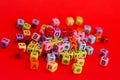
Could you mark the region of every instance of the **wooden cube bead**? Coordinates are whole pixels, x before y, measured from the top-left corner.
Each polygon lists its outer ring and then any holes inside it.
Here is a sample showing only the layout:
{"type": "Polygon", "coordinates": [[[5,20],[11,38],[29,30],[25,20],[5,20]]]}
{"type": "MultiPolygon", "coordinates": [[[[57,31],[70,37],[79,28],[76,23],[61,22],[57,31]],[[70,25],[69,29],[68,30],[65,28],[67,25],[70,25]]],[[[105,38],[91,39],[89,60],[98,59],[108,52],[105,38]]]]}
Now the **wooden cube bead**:
{"type": "Polygon", "coordinates": [[[52,54],[47,54],[46,60],[47,62],[51,61],[55,61],[56,59],[56,58],[55,54],[51,53],[52,54]]]}
{"type": "Polygon", "coordinates": [[[85,60],[84,58],[77,58],[75,62],[81,64],[79,65],[84,66],[85,60]]]}
{"type": "Polygon", "coordinates": [[[79,16],[76,17],[76,22],[75,22],[77,26],[79,26],[83,24],[83,18],[79,16]]]}
{"type": "Polygon", "coordinates": [[[24,20],[22,19],[18,19],[17,22],[17,28],[22,29],[22,28],[24,24],[24,20]]]}
{"type": "Polygon", "coordinates": [[[66,55],[63,55],[62,60],[62,64],[67,65],[69,65],[70,61],[70,56],[66,55]]]}
{"type": "Polygon", "coordinates": [[[78,63],[74,63],[72,67],[72,70],[74,74],[80,74],[82,71],[82,66],[78,63]]]}
{"type": "Polygon", "coordinates": [[[87,35],[88,34],[91,32],[91,26],[89,25],[84,25],[84,31],[87,35]]]}
{"type": "Polygon", "coordinates": [[[51,72],[55,72],[56,71],[58,67],[58,63],[54,62],[50,62],[52,61],[48,62],[47,63],[47,70],[51,72]]]}
{"type": "Polygon", "coordinates": [[[109,61],[109,58],[105,56],[102,56],[100,61],[100,65],[103,66],[107,66],[109,61]]]}
{"type": "Polygon", "coordinates": [[[29,44],[27,47],[27,53],[30,53],[34,51],[36,46],[33,44],[29,44]]]}
{"type": "Polygon", "coordinates": [[[87,55],[92,55],[94,50],[95,49],[91,46],[86,46],[85,50],[87,51],[87,55]]]}
{"type": "Polygon", "coordinates": [[[54,38],[59,38],[61,34],[61,30],[58,28],[54,28],[54,38]]]}
{"type": "Polygon", "coordinates": [[[94,33],[98,35],[102,35],[103,31],[104,30],[100,27],[96,27],[94,33]]]}
{"type": "Polygon", "coordinates": [[[24,23],[22,30],[29,30],[31,27],[31,25],[27,23],[24,23]]]}
{"type": "Polygon", "coordinates": [[[106,56],[108,55],[108,50],[104,48],[103,48],[100,50],[99,57],[106,56]]]}
{"type": "Polygon", "coordinates": [[[23,34],[18,33],[17,35],[16,33],[15,40],[17,42],[22,42],[24,38],[23,34]]]}
{"type": "Polygon", "coordinates": [[[56,27],[60,25],[60,20],[57,18],[52,18],[52,24],[55,28],[56,27]]]}
{"type": "Polygon", "coordinates": [[[70,48],[70,42],[68,41],[63,41],[64,49],[65,50],[67,50],[67,52],[70,48]]]}
{"type": "Polygon", "coordinates": [[[31,52],[30,55],[30,60],[33,59],[38,60],[38,52],[31,52]]]}
{"type": "Polygon", "coordinates": [[[88,37],[88,41],[90,44],[94,44],[96,40],[96,37],[93,35],[89,35],[88,37]]]}
{"type": "Polygon", "coordinates": [[[20,42],[19,44],[18,42],[18,48],[24,52],[26,51],[26,44],[24,42],[20,42]]]}
{"type": "Polygon", "coordinates": [[[37,19],[33,19],[32,22],[31,26],[34,28],[35,28],[39,25],[40,21],[37,19]]]}
{"type": "Polygon", "coordinates": [[[31,38],[36,41],[39,41],[41,37],[41,35],[37,34],[39,33],[34,32],[31,38]]]}
{"type": "Polygon", "coordinates": [[[23,35],[26,36],[30,36],[31,34],[30,30],[23,30],[23,35]]]}
{"type": "Polygon", "coordinates": [[[74,20],[73,17],[67,17],[65,21],[66,25],[68,26],[72,26],[74,24],[74,20]]]}
{"type": "Polygon", "coordinates": [[[39,67],[39,61],[34,59],[31,59],[30,62],[30,69],[33,70],[37,70],[39,67]]]}
{"type": "Polygon", "coordinates": [[[78,41],[78,50],[85,50],[86,46],[86,43],[83,41],[78,41]]]}
{"type": "Polygon", "coordinates": [[[7,48],[8,47],[10,43],[10,39],[6,38],[2,38],[0,42],[0,46],[3,48],[7,48]]]}

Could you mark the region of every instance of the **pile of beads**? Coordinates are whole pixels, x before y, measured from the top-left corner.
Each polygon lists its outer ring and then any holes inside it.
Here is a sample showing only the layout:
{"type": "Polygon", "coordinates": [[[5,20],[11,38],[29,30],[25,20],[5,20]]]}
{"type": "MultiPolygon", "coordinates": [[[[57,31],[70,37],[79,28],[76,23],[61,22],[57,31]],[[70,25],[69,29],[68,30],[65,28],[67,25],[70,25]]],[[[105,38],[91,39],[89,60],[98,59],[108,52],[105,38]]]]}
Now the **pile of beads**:
{"type": "MultiPolygon", "coordinates": [[[[89,25],[84,25],[84,29],[83,31],[72,29],[74,28],[68,26],[73,26],[74,22],[77,26],[81,26],[83,23],[83,18],[79,16],[78,15],[74,21],[74,18],[72,17],[67,17],[65,21],[65,22],[68,27],[59,27],[60,23],[60,20],[57,18],[53,18],[50,25],[43,24],[40,29],[39,32],[34,32],[31,36],[31,30],[30,32],[31,27],[36,29],[40,22],[38,19],[33,19],[31,24],[27,23],[22,19],[18,19],[17,22],[17,28],[23,31],[23,33],[17,33],[16,36],[15,40],[18,44],[18,49],[22,51],[22,52],[26,52],[30,54],[30,69],[38,69],[39,65],[39,61],[38,59],[40,55],[46,56],[47,66],[46,66],[48,71],[53,72],[55,72],[56,71],[58,67],[58,63],[56,61],[57,58],[60,59],[62,64],[65,65],[69,65],[71,60],[74,60],[74,63],[72,67],[72,70],[74,74],[80,74],[84,65],[86,56],[88,55],[89,56],[93,54],[94,48],[89,44],[93,44],[96,42],[100,42],[104,43],[108,41],[108,38],[106,37],[102,37],[102,35],[103,31],[101,27],[96,27],[94,33],[94,35],[90,34],[91,32],[91,26],[89,25]]],[[[105,49],[101,49],[99,56],[101,57],[100,64],[106,67],[109,59],[107,57],[108,51],[105,49]]]]}

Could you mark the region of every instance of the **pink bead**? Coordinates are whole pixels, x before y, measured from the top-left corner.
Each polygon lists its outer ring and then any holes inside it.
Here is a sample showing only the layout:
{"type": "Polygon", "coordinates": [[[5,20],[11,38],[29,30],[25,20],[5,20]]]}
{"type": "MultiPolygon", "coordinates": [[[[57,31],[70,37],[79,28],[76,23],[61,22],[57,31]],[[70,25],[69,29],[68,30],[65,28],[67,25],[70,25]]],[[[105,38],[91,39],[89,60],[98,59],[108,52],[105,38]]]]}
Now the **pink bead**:
{"type": "Polygon", "coordinates": [[[64,44],[62,43],[57,43],[54,47],[55,51],[60,52],[62,52],[64,49],[64,44]]]}
{"type": "Polygon", "coordinates": [[[52,46],[51,42],[48,41],[44,41],[42,45],[42,49],[47,51],[50,50],[51,50],[52,46]]]}
{"type": "Polygon", "coordinates": [[[52,25],[56,27],[59,26],[60,22],[58,18],[53,18],[52,21],[52,25]]]}
{"type": "Polygon", "coordinates": [[[105,66],[109,65],[108,64],[109,58],[105,56],[102,56],[100,61],[100,65],[105,66]]]}
{"type": "Polygon", "coordinates": [[[80,36],[80,40],[84,40],[85,36],[85,32],[79,32],[78,35],[80,36]]]}
{"type": "Polygon", "coordinates": [[[32,36],[32,39],[36,41],[39,41],[41,37],[42,36],[37,33],[35,31],[32,36]]]}

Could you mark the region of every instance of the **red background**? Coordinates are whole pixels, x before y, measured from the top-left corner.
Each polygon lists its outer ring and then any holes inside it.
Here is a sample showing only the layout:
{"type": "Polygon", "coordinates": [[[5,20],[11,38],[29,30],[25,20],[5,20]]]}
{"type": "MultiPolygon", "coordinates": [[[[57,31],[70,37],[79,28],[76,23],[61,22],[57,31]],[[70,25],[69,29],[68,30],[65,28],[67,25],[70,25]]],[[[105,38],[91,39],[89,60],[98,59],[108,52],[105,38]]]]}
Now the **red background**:
{"type": "Polygon", "coordinates": [[[0,48],[0,79],[5,80],[33,80],[62,80],[113,80],[117,79],[118,80],[120,79],[119,74],[120,70],[119,59],[120,54],[119,53],[119,40],[120,42],[119,35],[119,27],[120,11],[119,13],[120,7],[119,8],[120,3],[116,0],[1,0],[0,3],[0,39],[3,37],[7,37],[11,39],[11,43],[7,49],[4,49],[0,48]],[[14,58],[15,51],[16,45],[14,41],[15,34],[22,31],[16,29],[15,23],[18,18],[23,18],[25,21],[30,23],[33,18],[36,18],[40,20],[40,26],[44,23],[48,24],[51,20],[51,18],[56,17],[58,17],[61,21],[61,25],[62,23],[64,27],[64,21],[67,16],[77,17],[75,16],[79,15],[83,17],[84,19],[84,24],[90,24],[94,30],[95,25],[96,26],[101,26],[104,30],[104,35],[107,35],[109,38],[109,43],[107,44],[101,44],[97,43],[92,46],[96,49],[93,55],[86,58],[85,67],[84,65],[82,74],[78,75],[73,74],[71,70],[72,65],[72,61],[70,66],[66,66],[62,65],[59,60],[56,62],[59,62],[59,66],[57,71],[55,73],[51,73],[45,70],[46,63],[45,59],[40,57],[39,62],[40,60],[40,63],[39,70],[35,71],[31,71],[29,68],[29,60],[28,62],[29,55],[25,54],[22,54],[22,58],[18,60],[14,58]],[[101,67],[99,64],[98,52],[103,46],[109,50],[109,55],[108,55],[110,59],[109,63],[107,67],[101,67]]]}

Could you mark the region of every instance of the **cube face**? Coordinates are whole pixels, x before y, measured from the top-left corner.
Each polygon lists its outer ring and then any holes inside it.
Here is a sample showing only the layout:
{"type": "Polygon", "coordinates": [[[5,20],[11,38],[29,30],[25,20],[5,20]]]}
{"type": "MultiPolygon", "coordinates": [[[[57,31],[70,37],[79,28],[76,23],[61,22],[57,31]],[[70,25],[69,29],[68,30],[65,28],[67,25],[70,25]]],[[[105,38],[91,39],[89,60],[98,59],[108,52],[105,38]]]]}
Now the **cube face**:
{"type": "Polygon", "coordinates": [[[29,30],[31,27],[31,25],[27,23],[24,23],[22,30],[29,30]]]}
{"type": "Polygon", "coordinates": [[[22,29],[22,28],[24,24],[24,20],[22,19],[18,19],[17,22],[17,28],[22,29]]]}
{"type": "Polygon", "coordinates": [[[76,17],[76,22],[75,22],[77,26],[78,26],[82,25],[83,21],[83,18],[79,16],[76,17]]]}
{"type": "Polygon", "coordinates": [[[47,62],[51,61],[55,61],[56,59],[56,58],[55,54],[50,53],[52,54],[47,54],[46,61],[47,59],[47,62]]]}
{"type": "Polygon", "coordinates": [[[0,46],[3,48],[7,48],[10,43],[10,39],[6,38],[2,38],[1,43],[0,41],[0,46]]]}
{"type": "Polygon", "coordinates": [[[51,42],[47,41],[44,41],[42,45],[42,49],[47,50],[51,50],[52,46],[51,42]]]}
{"type": "Polygon", "coordinates": [[[45,28],[45,36],[48,37],[53,37],[54,35],[54,29],[52,28],[45,28]]]}
{"type": "Polygon", "coordinates": [[[18,42],[22,42],[24,38],[23,34],[18,33],[17,35],[16,33],[16,36],[15,41],[18,42]]]}
{"type": "Polygon", "coordinates": [[[32,27],[35,28],[39,25],[40,21],[37,19],[33,19],[32,22],[32,27]]]}
{"type": "Polygon", "coordinates": [[[100,27],[96,27],[95,30],[95,32],[94,33],[98,35],[102,35],[103,31],[104,30],[100,27]]]}
{"type": "Polygon", "coordinates": [[[84,66],[85,60],[84,58],[77,58],[76,61],[76,63],[78,63],[82,66],[84,66]]]}
{"type": "Polygon", "coordinates": [[[54,38],[59,38],[61,34],[61,30],[58,28],[54,28],[54,38]]]}
{"type": "Polygon", "coordinates": [[[30,60],[33,59],[38,60],[38,52],[31,52],[30,55],[30,60]]]}
{"type": "Polygon", "coordinates": [[[54,46],[54,50],[58,52],[62,52],[64,49],[64,44],[60,43],[58,43],[54,46]]]}
{"type": "Polygon", "coordinates": [[[79,58],[82,58],[82,51],[81,50],[77,50],[75,51],[74,52],[73,56],[74,60],[75,60],[79,58]]]}
{"type": "Polygon", "coordinates": [[[23,52],[27,51],[26,50],[26,44],[22,42],[20,43],[18,43],[18,48],[24,51],[23,52]]]}
{"type": "Polygon", "coordinates": [[[76,74],[80,74],[82,71],[82,66],[78,63],[74,63],[72,67],[73,73],[76,74]]]}
{"type": "Polygon", "coordinates": [[[99,57],[106,56],[108,55],[108,50],[103,48],[100,50],[99,57]]]}
{"type": "Polygon", "coordinates": [[[48,62],[47,65],[47,70],[51,72],[55,72],[56,71],[58,67],[58,63],[54,62],[48,62]]]}
{"type": "Polygon", "coordinates": [[[57,18],[53,18],[52,21],[52,25],[56,27],[60,25],[60,20],[57,18]]]}
{"type": "Polygon", "coordinates": [[[65,41],[63,42],[64,46],[64,50],[67,50],[67,52],[70,48],[70,42],[69,41],[65,41]]]}
{"type": "Polygon", "coordinates": [[[70,56],[70,60],[74,59],[73,58],[74,52],[72,51],[68,51],[66,55],[69,56],[70,56]]]}
{"type": "Polygon", "coordinates": [[[62,64],[67,65],[69,65],[70,61],[70,56],[66,55],[63,55],[62,62],[62,64]]]}
{"type": "Polygon", "coordinates": [[[31,34],[30,30],[23,30],[23,35],[26,36],[30,36],[31,34]]]}
{"type": "Polygon", "coordinates": [[[35,31],[32,36],[32,39],[36,41],[39,41],[41,37],[42,36],[37,33],[35,31]]]}
{"type": "Polygon", "coordinates": [[[95,49],[91,46],[86,46],[85,50],[87,51],[87,55],[92,55],[94,50],[95,49]]]}
{"type": "Polygon", "coordinates": [[[75,38],[69,38],[70,46],[70,50],[74,50],[72,51],[77,50],[77,43],[75,38]]]}
{"type": "Polygon", "coordinates": [[[89,35],[88,37],[88,41],[90,44],[94,44],[96,40],[96,37],[92,35],[89,35]]]}
{"type": "Polygon", "coordinates": [[[78,50],[85,50],[86,46],[86,43],[83,41],[78,41],[78,50]]]}
{"type": "Polygon", "coordinates": [[[80,58],[86,58],[87,54],[88,53],[84,50],[82,50],[82,57],[80,58]]]}
{"type": "Polygon", "coordinates": [[[102,35],[99,35],[95,34],[96,40],[96,42],[100,42],[102,37],[102,35]]]}
{"type": "Polygon", "coordinates": [[[88,34],[91,32],[91,26],[89,25],[84,25],[84,31],[87,35],[88,34]]]}
{"type": "Polygon", "coordinates": [[[27,47],[27,53],[30,53],[34,51],[35,47],[35,45],[33,44],[29,44],[27,47]]]}
{"type": "Polygon", "coordinates": [[[103,66],[107,66],[109,61],[109,58],[105,56],[102,56],[100,61],[100,65],[103,66]]]}
{"type": "Polygon", "coordinates": [[[37,60],[31,59],[30,62],[30,69],[33,70],[37,70],[39,66],[39,61],[37,60]]]}
{"type": "Polygon", "coordinates": [[[71,17],[67,17],[65,21],[66,25],[68,26],[72,26],[74,23],[74,19],[71,17]]]}
{"type": "Polygon", "coordinates": [[[38,54],[40,57],[42,53],[42,47],[38,46],[36,46],[34,51],[39,53],[38,54]]]}

